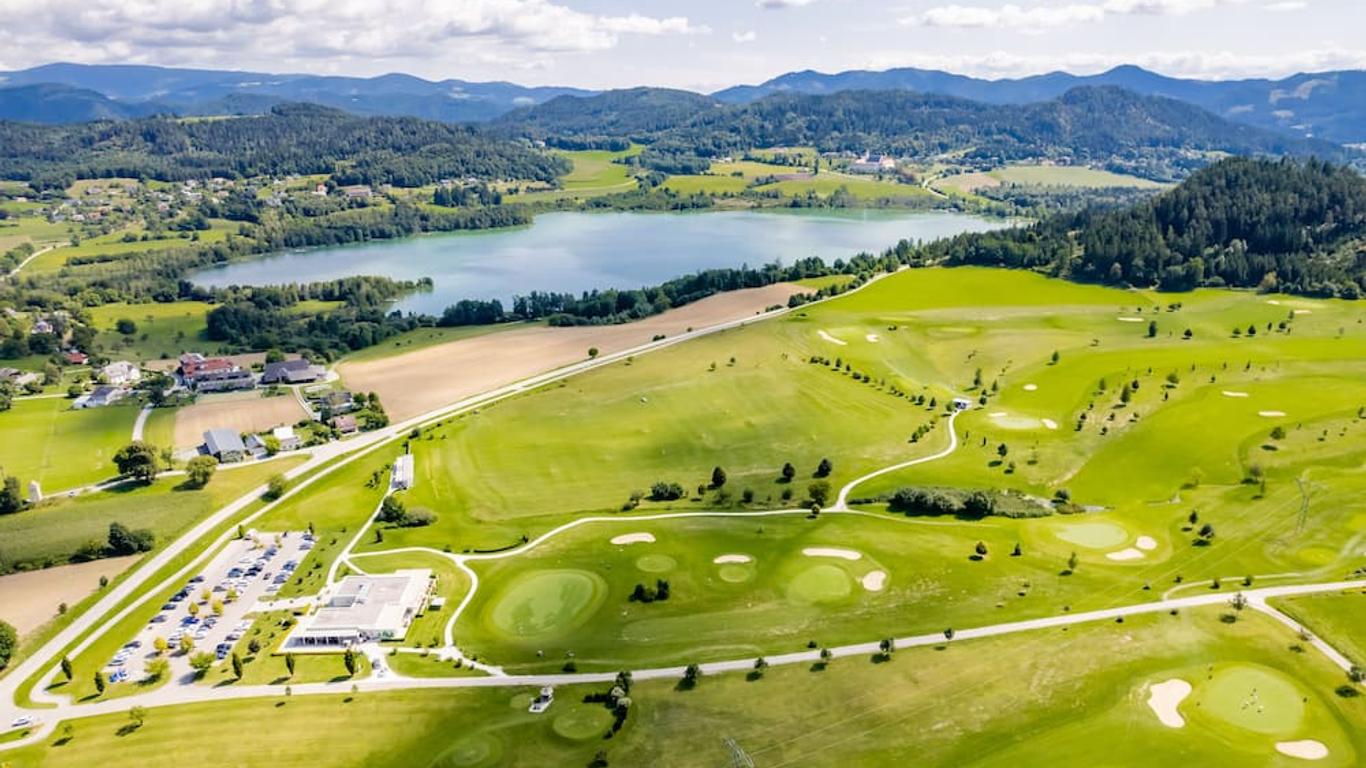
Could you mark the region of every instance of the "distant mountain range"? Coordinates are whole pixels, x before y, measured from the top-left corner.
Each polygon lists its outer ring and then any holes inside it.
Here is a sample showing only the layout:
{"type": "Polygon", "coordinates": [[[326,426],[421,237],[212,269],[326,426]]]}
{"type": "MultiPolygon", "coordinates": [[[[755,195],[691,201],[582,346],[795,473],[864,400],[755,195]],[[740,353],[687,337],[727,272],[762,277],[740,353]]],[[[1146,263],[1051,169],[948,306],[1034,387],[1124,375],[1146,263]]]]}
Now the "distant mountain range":
{"type": "Polygon", "coordinates": [[[591,95],[591,90],[554,87],[527,87],[505,82],[475,83],[452,79],[435,82],[399,73],[367,78],[186,69],[125,65],[88,65],[57,63],[14,72],[0,72],[0,119],[55,123],[138,117],[154,114],[198,115],[221,114],[258,114],[285,102],[309,102],[337,108],[360,115],[412,116],[448,122],[483,122],[522,106],[540,103],[560,95],[591,95]]]}
{"type": "MultiPolygon", "coordinates": [[[[0,74],[0,119],[57,123],[156,115],[258,114],[282,102],[313,102],[364,115],[406,115],[450,122],[483,122],[563,95],[591,96],[595,91],[556,87],[527,87],[505,82],[478,83],[452,79],[436,82],[401,74],[364,78],[114,65],[84,65],[59,63],[0,74]]],[[[1341,71],[1301,74],[1279,80],[1257,79],[1210,81],[1166,77],[1135,66],[1121,66],[1097,75],[1080,76],[1059,72],[1016,79],[986,80],[941,71],[905,68],[882,71],[857,70],[831,74],[807,71],[789,73],[757,85],[734,86],[710,95],[718,102],[743,105],[776,93],[823,95],[855,90],[897,90],[949,96],[991,104],[1023,104],[1053,100],[1078,86],[1117,86],[1142,95],[1166,97],[1193,104],[1237,123],[1341,143],[1366,143],[1366,71],[1341,71]]]]}
{"type": "Polygon", "coordinates": [[[1078,86],[1114,85],[1143,95],[1164,96],[1193,104],[1235,122],[1343,143],[1366,143],[1366,71],[1340,71],[1300,74],[1278,80],[1256,79],[1213,81],[1171,78],[1134,66],[1121,66],[1096,75],[1081,76],[1058,72],[1016,79],[986,80],[940,71],[909,68],[876,71],[856,70],[833,74],[805,71],[785,74],[758,85],[735,86],[712,94],[719,100],[731,103],[748,103],[774,93],[826,94],[852,90],[906,90],[955,96],[976,101],[999,104],[1023,104],[1053,99],[1078,86]]]}

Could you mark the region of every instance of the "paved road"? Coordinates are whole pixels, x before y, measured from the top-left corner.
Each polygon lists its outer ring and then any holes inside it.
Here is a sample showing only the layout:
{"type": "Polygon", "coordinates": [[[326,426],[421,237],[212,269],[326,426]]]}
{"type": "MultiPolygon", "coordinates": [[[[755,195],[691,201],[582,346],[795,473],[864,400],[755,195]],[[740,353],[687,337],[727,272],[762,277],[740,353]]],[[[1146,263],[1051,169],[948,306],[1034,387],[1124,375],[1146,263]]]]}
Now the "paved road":
{"type": "MultiPolygon", "coordinates": [[[[1213,593],[1092,611],[1066,614],[958,630],[949,642],[941,632],[895,638],[894,648],[905,649],[1068,626],[1172,610],[1231,604],[1234,594],[1213,593]]],[[[439,678],[372,677],[352,682],[301,683],[290,686],[290,695],[342,694],[351,691],[378,691],[408,689],[446,689],[587,684],[609,682],[615,678],[615,672],[551,674],[439,678]]],[[[31,743],[42,738],[56,723],[59,716],[89,716],[122,712],[136,705],[147,707],[166,706],[213,700],[285,696],[284,686],[265,685],[220,687],[170,684],[147,694],[46,711],[42,728],[24,739],[3,745],[7,747],[31,743]]],[[[1366,588],[1366,579],[1315,584],[1268,587],[1242,592],[1250,608],[1260,610],[1270,598],[1366,588]]],[[[743,672],[753,669],[754,658],[747,658],[699,664],[703,674],[743,672]]],[[[819,649],[764,657],[771,666],[814,663],[820,660],[819,649]]],[[[869,656],[880,652],[879,641],[828,648],[834,658],[869,656]]],[[[683,676],[683,665],[632,670],[634,680],[675,679],[683,676]]],[[[1281,616],[1297,632],[1299,625],[1281,616]]]]}
{"type": "Polygon", "coordinates": [[[131,438],[132,441],[138,441],[142,440],[146,423],[154,408],[149,404],[143,406],[138,415],[133,426],[131,438]]]}
{"type": "MultiPolygon", "coordinates": [[[[165,566],[206,539],[215,529],[228,523],[258,499],[266,488],[261,485],[200,522],[136,569],[133,574],[108,591],[95,605],[71,622],[0,679],[0,726],[9,721],[19,711],[14,703],[17,690],[29,677],[44,671],[48,676],[56,671],[57,653],[80,638],[71,655],[75,655],[97,639],[99,632],[80,639],[98,625],[102,632],[151,599],[189,576],[234,534],[227,529],[195,560],[155,586],[147,586],[154,575],[165,566]],[[141,597],[110,616],[119,603],[137,594],[141,597]]],[[[315,448],[307,461],[284,474],[291,479],[319,470],[316,474],[303,480],[278,500],[242,521],[249,522],[350,462],[364,456],[414,428],[505,399],[534,388],[636,356],[660,350],[701,337],[782,316],[792,311],[785,308],[758,315],[749,316],[697,329],[539,374],[357,437],[315,448]]],[[[854,290],[862,290],[886,275],[880,275],[854,290]]]]}
{"type": "Polygon", "coordinates": [[[57,246],[47,246],[34,252],[6,274],[6,277],[12,278],[17,275],[20,271],[36,258],[54,249],[57,246]]]}

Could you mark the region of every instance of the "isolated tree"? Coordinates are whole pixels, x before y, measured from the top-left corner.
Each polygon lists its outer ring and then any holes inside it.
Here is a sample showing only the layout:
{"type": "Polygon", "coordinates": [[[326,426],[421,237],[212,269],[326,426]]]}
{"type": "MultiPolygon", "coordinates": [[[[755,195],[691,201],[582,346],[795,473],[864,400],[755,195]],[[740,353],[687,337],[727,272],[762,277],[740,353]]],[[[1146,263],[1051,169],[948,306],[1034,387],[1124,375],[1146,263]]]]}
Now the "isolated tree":
{"type": "Polygon", "coordinates": [[[984,557],[988,554],[988,546],[982,541],[978,541],[976,544],[974,549],[977,556],[984,557]]]}
{"type": "MultiPolygon", "coordinates": [[[[353,649],[348,647],[343,654],[343,662],[349,676],[354,677],[358,667],[356,654],[353,649]]],[[[293,674],[293,670],[291,666],[291,675],[293,674]]]]}
{"type": "Polygon", "coordinates": [[[4,477],[3,485],[0,485],[0,515],[11,514],[19,511],[24,505],[24,500],[18,478],[12,475],[4,477]]]}
{"type": "Polygon", "coordinates": [[[1158,325],[1155,320],[1151,320],[1148,325],[1147,330],[1147,337],[1150,338],[1156,337],[1158,332],[1158,325]]]}
{"type": "Polygon", "coordinates": [[[147,711],[144,707],[135,705],[129,711],[129,719],[135,728],[140,728],[145,722],[147,711]]]}
{"type": "Polygon", "coordinates": [[[1188,521],[1191,526],[1195,525],[1199,520],[1199,514],[1197,510],[1192,510],[1188,516],[1188,521]]]}
{"type": "Polygon", "coordinates": [[[1018,541],[1014,546],[1011,555],[1013,557],[1018,557],[1022,556],[1022,549],[1021,545],[1018,541]]]}
{"type": "Polygon", "coordinates": [[[1052,354],[1050,359],[1052,364],[1057,364],[1060,360],[1060,353],[1055,350],[1052,354]]]}
{"type": "Polygon", "coordinates": [[[1277,425],[1270,433],[1270,439],[1278,441],[1284,439],[1286,435],[1286,432],[1283,426],[1277,425]]]}
{"type": "Polygon", "coordinates": [[[235,651],[231,655],[231,667],[233,671],[235,679],[241,680],[243,676],[243,663],[241,658],[235,651]]]}
{"type": "Polygon", "coordinates": [[[790,482],[796,477],[796,468],[789,462],[785,463],[781,471],[781,475],[784,482],[790,482]]]}
{"type": "Polygon", "coordinates": [[[895,644],[893,638],[884,638],[879,643],[879,650],[884,659],[890,659],[895,649],[895,644]]]}
{"type": "Polygon", "coordinates": [[[288,487],[288,482],[282,474],[275,474],[268,480],[267,489],[263,496],[266,500],[271,501],[278,499],[285,493],[288,487]]]}
{"type": "Polygon", "coordinates": [[[102,672],[98,671],[94,674],[93,681],[98,695],[102,695],[106,689],[106,683],[105,678],[102,672]]]}
{"type": "Polygon", "coordinates": [[[761,677],[769,665],[764,657],[761,656],[755,659],[753,670],[753,677],[761,677]]]}
{"type": "Polygon", "coordinates": [[[158,653],[163,654],[169,649],[169,641],[164,637],[158,636],[153,639],[153,647],[158,653]]]}
{"type": "Polygon", "coordinates": [[[951,628],[946,628],[943,632],[946,640],[952,640],[956,632],[951,628]]]}
{"type": "Polygon", "coordinates": [[[1200,529],[1198,533],[1201,540],[1207,543],[1211,541],[1215,536],[1215,529],[1211,524],[1207,522],[1200,529]]]}
{"type": "Polygon", "coordinates": [[[820,648],[819,657],[822,662],[828,664],[833,658],[833,653],[827,648],[820,648]]]}
{"type": "Polygon", "coordinates": [[[261,651],[261,646],[258,639],[253,637],[248,641],[248,652],[253,655],[257,654],[261,651]]]}
{"type": "Polygon", "coordinates": [[[183,654],[189,654],[195,647],[193,638],[187,634],[181,637],[178,644],[180,652],[183,654]]]}
{"type": "Polygon", "coordinates": [[[1078,559],[1077,552],[1072,551],[1067,562],[1067,570],[1070,572],[1076,570],[1078,563],[1078,559]]]}
{"type": "Polygon", "coordinates": [[[999,457],[1003,459],[1008,455],[1009,451],[1008,444],[1002,443],[997,446],[996,451],[999,457]]]}
{"type": "Polygon", "coordinates": [[[588,350],[588,355],[590,359],[595,359],[599,354],[599,349],[596,347],[590,347],[588,350]]]}
{"type": "Polygon", "coordinates": [[[73,677],[73,666],[70,658],[64,656],[62,659],[60,664],[63,675],[69,683],[73,677]]]}
{"type": "Polygon", "coordinates": [[[831,491],[831,487],[829,482],[825,480],[818,480],[808,484],[808,496],[815,505],[822,507],[826,506],[831,491]]]}
{"type": "Polygon", "coordinates": [[[0,669],[4,669],[18,646],[18,637],[17,630],[7,622],[0,620],[0,669]]]}
{"type": "Polygon", "coordinates": [[[720,488],[726,484],[727,476],[722,467],[718,466],[713,469],[711,477],[711,484],[713,488],[720,488]]]}
{"type": "Polygon", "coordinates": [[[186,465],[187,480],[186,485],[192,488],[204,488],[214,476],[218,465],[217,461],[210,456],[194,456],[186,465]]]}
{"type": "Polygon", "coordinates": [[[212,666],[215,660],[214,654],[205,651],[201,651],[191,656],[188,663],[197,675],[202,677],[212,666]]]}
{"type": "Polygon", "coordinates": [[[829,458],[822,458],[818,465],[815,475],[816,477],[821,478],[828,477],[833,470],[833,464],[829,458]]]}
{"type": "Polygon", "coordinates": [[[285,656],[285,663],[289,676],[292,677],[295,671],[296,661],[295,656],[291,653],[287,653],[285,656]]]}
{"type": "Polygon", "coordinates": [[[114,462],[120,474],[145,482],[152,482],[161,468],[160,457],[156,447],[144,441],[133,441],[119,450],[114,457],[114,462]]]}

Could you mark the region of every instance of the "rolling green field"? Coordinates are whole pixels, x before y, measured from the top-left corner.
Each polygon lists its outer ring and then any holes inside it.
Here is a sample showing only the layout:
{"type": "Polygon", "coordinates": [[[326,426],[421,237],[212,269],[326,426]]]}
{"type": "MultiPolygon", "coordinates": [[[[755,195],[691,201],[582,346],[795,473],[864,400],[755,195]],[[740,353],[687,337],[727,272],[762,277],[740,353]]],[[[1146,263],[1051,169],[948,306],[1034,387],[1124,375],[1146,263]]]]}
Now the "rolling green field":
{"type": "MultiPolygon", "coordinates": [[[[809,178],[783,179],[752,187],[754,191],[760,193],[775,193],[783,197],[828,196],[843,188],[859,201],[870,202],[881,200],[918,200],[930,197],[931,193],[918,186],[877,179],[873,177],[826,171],[809,178]]],[[[664,182],[663,187],[681,194],[698,193],[720,195],[741,193],[762,178],[806,173],[810,169],[745,160],[713,163],[708,174],[680,175],[672,176],[664,182]]]]}
{"type": "Polygon", "coordinates": [[[638,154],[644,148],[638,145],[624,151],[588,150],[571,151],[555,150],[556,154],[568,159],[573,165],[571,172],[560,179],[562,185],[561,189],[531,191],[509,196],[511,201],[550,201],[569,198],[581,198],[633,190],[636,186],[630,167],[614,161],[638,154]]]}
{"type": "Polygon", "coordinates": [[[203,302],[183,301],[171,303],[154,303],[130,305],[125,303],[106,304],[90,309],[92,324],[100,333],[96,341],[112,356],[124,355],[139,360],[176,357],[182,351],[202,347],[207,341],[206,315],[213,305],[203,302]],[[116,323],[122,319],[132,320],[136,326],[136,332],[126,336],[116,331],[116,323]]]}
{"type": "Polygon", "coordinates": [[[1273,601],[1274,605],[1302,623],[1311,633],[1325,640],[1356,664],[1366,668],[1366,591],[1358,590],[1353,592],[1284,598],[1273,601]]]}
{"type": "Polygon", "coordinates": [[[992,171],[991,175],[1007,183],[1050,186],[1082,187],[1086,188],[1129,187],[1152,189],[1162,188],[1168,185],[1143,178],[1080,166],[1016,165],[1012,165],[992,171]]]}
{"type": "Polygon", "coordinates": [[[30,480],[39,480],[45,494],[68,490],[115,477],[118,473],[113,464],[113,455],[131,439],[131,432],[138,410],[135,404],[117,404],[101,408],[72,410],[70,400],[60,397],[42,397],[16,400],[10,410],[0,413],[0,432],[7,438],[0,442],[0,464],[5,474],[19,477],[25,488],[30,480]]]}
{"type": "MultiPolygon", "coordinates": [[[[142,727],[118,736],[127,716],[112,715],[75,721],[73,737],[61,747],[48,742],[4,754],[15,768],[76,765],[139,766],[162,760],[185,761],[209,753],[220,763],[247,766],[412,766],[583,765],[602,749],[611,765],[718,765],[729,759],[722,737],[734,738],[759,765],[902,765],[912,753],[920,764],[977,766],[1067,764],[1090,765],[1102,749],[1106,765],[1135,766],[1158,763],[1290,766],[1297,763],[1275,753],[1276,735],[1197,713],[1188,701],[1184,728],[1163,727],[1145,701],[1148,685],[1182,675],[1198,681],[1208,659],[1221,659],[1221,669],[1244,666],[1304,692],[1294,738],[1312,738],[1329,746],[1329,756],[1318,765],[1353,766],[1366,751],[1366,703],[1334,695],[1341,673],[1318,657],[1286,651],[1282,628],[1255,614],[1225,625],[1211,610],[1133,619],[1122,626],[1101,624],[901,651],[884,664],[863,657],[839,658],[821,670],[804,665],[771,668],[757,679],[739,673],[705,677],[691,690],[676,690],[672,680],[637,682],[630,691],[633,704],[623,730],[609,741],[601,738],[611,720],[579,703],[583,696],[606,686],[564,686],[556,689],[556,701],[543,716],[525,712],[534,689],[415,690],[354,695],[280,697],[151,709],[142,727]]],[[[1208,696],[1203,682],[1194,697],[1208,696]]]]}

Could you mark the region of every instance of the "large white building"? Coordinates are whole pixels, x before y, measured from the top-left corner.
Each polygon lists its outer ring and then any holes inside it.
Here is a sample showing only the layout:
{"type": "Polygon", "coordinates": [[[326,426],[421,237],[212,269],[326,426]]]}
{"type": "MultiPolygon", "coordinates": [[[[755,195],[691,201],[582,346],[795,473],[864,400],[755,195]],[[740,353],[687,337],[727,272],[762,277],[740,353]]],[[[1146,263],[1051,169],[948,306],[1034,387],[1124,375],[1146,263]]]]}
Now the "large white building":
{"type": "Polygon", "coordinates": [[[432,573],[430,569],[410,569],[384,575],[349,575],[342,580],[314,613],[302,619],[286,644],[291,648],[337,648],[380,640],[402,640],[413,620],[423,612],[432,589],[432,573]]]}

